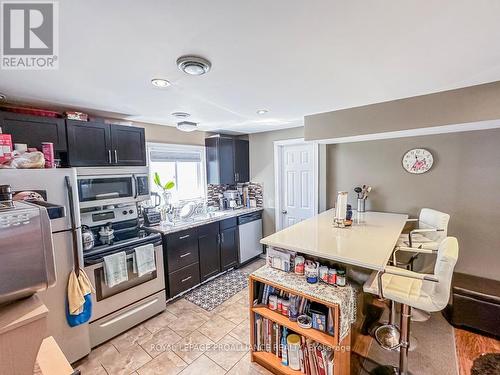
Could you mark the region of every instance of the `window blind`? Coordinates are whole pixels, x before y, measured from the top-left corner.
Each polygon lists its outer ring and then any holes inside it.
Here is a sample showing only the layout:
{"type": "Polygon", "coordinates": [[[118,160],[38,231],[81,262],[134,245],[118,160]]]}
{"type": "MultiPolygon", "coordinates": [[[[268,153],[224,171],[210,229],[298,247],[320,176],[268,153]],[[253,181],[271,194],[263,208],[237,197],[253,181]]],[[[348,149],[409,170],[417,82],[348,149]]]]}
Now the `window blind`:
{"type": "Polygon", "coordinates": [[[154,149],[150,151],[150,160],[153,162],[201,162],[201,154],[199,151],[179,150],[164,150],[154,149]]]}

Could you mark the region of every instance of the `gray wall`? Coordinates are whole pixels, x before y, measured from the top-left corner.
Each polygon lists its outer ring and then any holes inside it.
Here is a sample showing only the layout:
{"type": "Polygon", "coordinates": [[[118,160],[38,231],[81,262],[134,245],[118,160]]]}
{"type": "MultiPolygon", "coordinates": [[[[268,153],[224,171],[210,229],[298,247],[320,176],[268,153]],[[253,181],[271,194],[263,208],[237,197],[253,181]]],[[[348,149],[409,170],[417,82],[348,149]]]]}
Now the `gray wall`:
{"type": "Polygon", "coordinates": [[[473,86],[464,88],[369,105],[307,116],[305,118],[305,140],[311,140],[325,139],[404,130],[446,125],[453,125],[488,120],[500,119],[500,81],[491,83],[473,86]]]}
{"type": "Polygon", "coordinates": [[[274,191],[275,187],[274,180],[274,141],[281,140],[299,138],[303,138],[303,127],[289,129],[251,134],[249,136],[250,168],[250,177],[251,181],[263,184],[264,200],[263,227],[265,237],[275,232],[275,202],[274,191]]]}
{"type": "Polygon", "coordinates": [[[331,208],[334,204],[336,192],[340,190],[350,191],[349,197],[352,204],[355,196],[352,190],[356,185],[370,184],[374,189],[367,202],[367,209],[380,211],[408,213],[415,217],[421,207],[429,207],[451,214],[449,234],[458,238],[460,246],[460,252],[457,270],[499,280],[500,279],[500,129],[396,139],[332,145],[327,145],[327,202],[331,208]],[[401,158],[406,151],[415,147],[428,148],[434,155],[434,166],[429,172],[418,176],[405,172],[401,165],[401,158]]]}

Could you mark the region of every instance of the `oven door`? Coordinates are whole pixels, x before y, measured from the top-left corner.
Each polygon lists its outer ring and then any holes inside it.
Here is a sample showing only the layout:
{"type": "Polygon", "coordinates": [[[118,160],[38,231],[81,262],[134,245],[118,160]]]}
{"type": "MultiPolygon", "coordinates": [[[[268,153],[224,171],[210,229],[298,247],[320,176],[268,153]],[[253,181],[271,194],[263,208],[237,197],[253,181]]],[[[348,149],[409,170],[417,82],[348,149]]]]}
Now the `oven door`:
{"type": "Polygon", "coordinates": [[[91,320],[94,321],[102,317],[112,313],[146,297],[156,293],[165,289],[163,258],[162,244],[157,244],[155,248],[156,271],[139,277],[133,270],[133,248],[127,252],[128,281],[119,284],[111,288],[107,286],[104,280],[104,263],[102,262],[84,267],[91,282],[95,289],[95,294],[92,295],[94,309],[91,320]]]}
{"type": "Polygon", "coordinates": [[[127,174],[123,175],[82,176],[78,178],[78,194],[81,208],[93,207],[99,205],[107,205],[128,202],[135,199],[136,195],[136,189],[134,176],[131,174],[127,174]]]}

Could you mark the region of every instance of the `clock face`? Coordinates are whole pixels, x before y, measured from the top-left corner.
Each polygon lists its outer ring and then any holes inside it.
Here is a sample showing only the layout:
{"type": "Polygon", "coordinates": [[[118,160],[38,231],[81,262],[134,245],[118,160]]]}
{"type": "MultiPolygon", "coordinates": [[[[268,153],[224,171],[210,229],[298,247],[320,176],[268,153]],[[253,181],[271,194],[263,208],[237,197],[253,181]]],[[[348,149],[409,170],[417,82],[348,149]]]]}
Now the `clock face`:
{"type": "Polygon", "coordinates": [[[433,162],[433,156],[429,151],[425,149],[418,149],[412,149],[405,153],[402,160],[402,164],[405,170],[413,174],[421,174],[426,172],[432,168],[433,162]]]}

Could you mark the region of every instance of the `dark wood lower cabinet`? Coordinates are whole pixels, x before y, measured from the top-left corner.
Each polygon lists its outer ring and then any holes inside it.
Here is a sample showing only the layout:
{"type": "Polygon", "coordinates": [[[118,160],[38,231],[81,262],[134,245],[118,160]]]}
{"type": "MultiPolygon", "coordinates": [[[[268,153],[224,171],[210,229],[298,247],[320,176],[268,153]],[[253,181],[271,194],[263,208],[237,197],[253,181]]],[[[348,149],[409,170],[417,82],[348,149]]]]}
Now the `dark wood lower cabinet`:
{"type": "Polygon", "coordinates": [[[168,278],[169,284],[169,289],[170,297],[173,297],[195,286],[200,283],[199,263],[194,263],[169,274],[168,278]]]}
{"type": "Polygon", "coordinates": [[[235,217],[163,236],[164,246],[165,278],[166,282],[167,298],[172,298],[210,278],[219,274],[224,271],[238,266],[238,256],[239,244],[237,218],[235,217]]]}
{"type": "Polygon", "coordinates": [[[234,267],[238,267],[238,227],[236,226],[221,230],[220,236],[221,234],[221,262],[222,270],[224,271],[234,267]]]}
{"type": "Polygon", "coordinates": [[[202,282],[221,272],[220,245],[219,222],[202,226],[198,230],[198,244],[200,264],[200,277],[202,282]]]}

